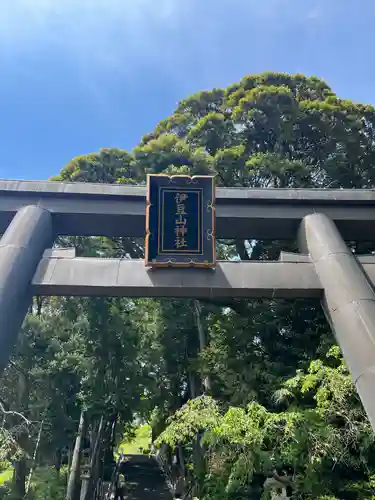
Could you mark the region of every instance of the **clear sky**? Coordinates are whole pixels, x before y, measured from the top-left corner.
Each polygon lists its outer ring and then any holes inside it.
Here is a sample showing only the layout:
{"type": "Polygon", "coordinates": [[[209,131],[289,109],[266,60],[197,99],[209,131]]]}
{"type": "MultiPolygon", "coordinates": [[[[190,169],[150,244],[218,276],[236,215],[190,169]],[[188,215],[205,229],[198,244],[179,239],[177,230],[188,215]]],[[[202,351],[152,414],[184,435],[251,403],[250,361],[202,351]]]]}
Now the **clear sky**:
{"type": "Polygon", "coordinates": [[[266,71],[299,72],[324,78],[340,97],[375,104],[375,0],[0,0],[0,62],[1,68],[0,91],[0,138],[1,150],[0,177],[16,179],[45,179],[57,173],[74,156],[97,151],[102,147],[117,147],[130,149],[161,120],[171,113],[179,100],[194,92],[229,85],[247,74],[266,71]]]}

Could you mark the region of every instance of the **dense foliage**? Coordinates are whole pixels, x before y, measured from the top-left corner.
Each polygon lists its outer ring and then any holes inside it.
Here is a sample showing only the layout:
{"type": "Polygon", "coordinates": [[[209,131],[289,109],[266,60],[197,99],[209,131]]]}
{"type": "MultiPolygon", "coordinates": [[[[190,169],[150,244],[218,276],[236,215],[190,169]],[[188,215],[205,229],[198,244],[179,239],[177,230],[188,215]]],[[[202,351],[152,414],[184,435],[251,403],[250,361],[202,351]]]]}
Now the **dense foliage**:
{"type": "MultiPolygon", "coordinates": [[[[16,471],[16,494],[21,499],[42,420],[43,426],[37,457],[38,466],[55,463],[62,451],[72,450],[81,411],[85,412],[90,435],[97,433],[101,417],[109,424],[131,425],[136,414],[151,422],[157,443],[178,447],[191,477],[195,478],[201,498],[223,500],[267,497],[262,485],[271,470],[290,470],[294,498],[375,499],[375,451],[373,435],[350,378],[318,303],[311,301],[251,301],[241,300],[214,302],[114,299],[53,298],[36,300],[26,320],[11,362],[2,380],[0,395],[3,409],[20,412],[28,421],[12,413],[3,424],[0,460],[14,460],[16,471]]],[[[180,102],[171,117],[164,120],[131,152],[113,148],[73,159],[53,180],[111,183],[144,183],[146,173],[215,174],[219,185],[235,187],[286,188],[291,187],[356,188],[375,187],[375,108],[339,99],[323,80],[296,75],[268,73],[247,76],[231,87],[198,93],[180,102]]],[[[132,238],[62,238],[57,244],[76,247],[78,255],[143,257],[143,242],[132,238]]],[[[219,241],[217,251],[222,259],[276,259],[281,249],[295,249],[295,241],[255,241],[250,233],[246,241],[219,241]]],[[[351,241],[354,251],[365,250],[351,241]]],[[[365,252],[375,247],[370,241],[365,252]]],[[[104,440],[109,448],[110,434],[104,440]]]]}

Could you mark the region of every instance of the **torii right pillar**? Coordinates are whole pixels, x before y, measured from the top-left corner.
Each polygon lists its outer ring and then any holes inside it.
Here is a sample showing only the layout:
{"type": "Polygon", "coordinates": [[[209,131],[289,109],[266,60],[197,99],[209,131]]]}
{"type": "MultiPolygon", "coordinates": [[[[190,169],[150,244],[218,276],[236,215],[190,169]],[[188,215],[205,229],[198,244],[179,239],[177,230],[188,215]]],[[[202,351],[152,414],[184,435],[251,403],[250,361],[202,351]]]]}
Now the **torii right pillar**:
{"type": "Polygon", "coordinates": [[[374,431],[375,431],[375,293],[362,267],[346,244],[333,221],[324,214],[316,213],[305,217],[301,223],[299,238],[301,251],[310,255],[312,261],[324,291],[323,307],[348,365],[357,390],[374,431]]]}

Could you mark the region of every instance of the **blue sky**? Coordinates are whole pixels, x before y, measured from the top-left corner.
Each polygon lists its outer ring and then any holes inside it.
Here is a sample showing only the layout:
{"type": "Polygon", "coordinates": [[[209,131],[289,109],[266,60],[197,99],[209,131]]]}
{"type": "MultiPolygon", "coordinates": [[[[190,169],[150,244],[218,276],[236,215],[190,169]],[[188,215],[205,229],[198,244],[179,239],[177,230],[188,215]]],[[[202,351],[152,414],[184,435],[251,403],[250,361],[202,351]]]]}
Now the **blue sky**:
{"type": "Polygon", "coordinates": [[[267,71],[299,72],[324,78],[341,97],[368,103],[375,104],[375,0],[0,0],[0,7],[0,111],[1,178],[24,179],[44,179],[56,174],[74,156],[96,151],[103,147],[120,147],[130,149],[161,120],[171,113],[179,100],[196,91],[229,85],[247,74],[267,71]]]}

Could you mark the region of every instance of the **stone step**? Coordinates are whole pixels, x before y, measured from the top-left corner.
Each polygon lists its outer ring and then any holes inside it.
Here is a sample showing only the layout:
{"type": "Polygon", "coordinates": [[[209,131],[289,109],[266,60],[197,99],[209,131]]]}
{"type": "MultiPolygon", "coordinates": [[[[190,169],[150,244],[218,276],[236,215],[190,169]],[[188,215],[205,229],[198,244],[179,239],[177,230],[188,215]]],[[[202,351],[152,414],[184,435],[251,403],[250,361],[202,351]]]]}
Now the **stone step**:
{"type": "Polygon", "coordinates": [[[126,455],[125,460],[120,469],[121,473],[124,474],[126,482],[125,497],[126,500],[172,500],[172,496],[168,488],[164,477],[155,459],[144,455],[126,455]]]}

